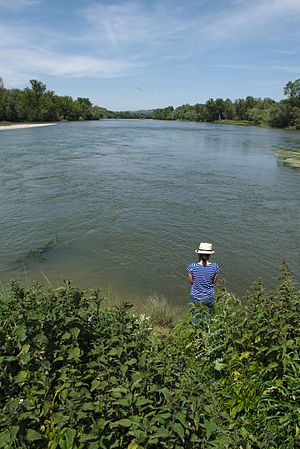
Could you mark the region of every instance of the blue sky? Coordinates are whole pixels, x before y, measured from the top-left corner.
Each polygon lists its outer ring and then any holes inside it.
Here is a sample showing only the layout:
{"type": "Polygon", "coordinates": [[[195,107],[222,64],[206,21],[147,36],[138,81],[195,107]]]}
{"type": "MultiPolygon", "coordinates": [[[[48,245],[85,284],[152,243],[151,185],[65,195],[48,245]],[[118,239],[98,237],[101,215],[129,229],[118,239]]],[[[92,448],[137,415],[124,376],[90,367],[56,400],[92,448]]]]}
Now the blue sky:
{"type": "Polygon", "coordinates": [[[25,87],[31,79],[38,79],[46,83],[47,87],[60,95],[89,97],[93,103],[115,110],[132,110],[204,102],[209,98],[243,98],[250,94],[256,97],[270,97],[276,100],[283,98],[283,87],[288,81],[300,78],[300,0],[188,0],[184,1],[170,0],[149,1],[137,0],[120,1],[59,0],[0,0],[0,72],[6,87],[25,87]]]}

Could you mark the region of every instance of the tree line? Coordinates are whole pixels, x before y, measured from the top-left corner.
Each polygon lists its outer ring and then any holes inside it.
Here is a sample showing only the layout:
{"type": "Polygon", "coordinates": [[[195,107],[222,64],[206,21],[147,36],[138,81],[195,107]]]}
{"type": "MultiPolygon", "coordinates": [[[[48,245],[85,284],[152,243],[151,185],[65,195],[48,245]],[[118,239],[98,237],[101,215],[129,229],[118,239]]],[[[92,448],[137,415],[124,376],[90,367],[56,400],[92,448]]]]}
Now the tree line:
{"type": "Polygon", "coordinates": [[[281,128],[291,128],[300,129],[300,79],[288,82],[284,88],[284,93],[287,98],[278,102],[268,98],[261,99],[248,96],[244,99],[238,99],[233,101],[228,98],[224,100],[220,98],[207,100],[205,104],[199,103],[193,105],[185,104],[175,108],[171,106],[159,109],[136,111],[110,111],[105,108],[93,104],[89,98],[78,97],[75,101],[71,96],[57,96],[54,91],[48,90],[46,84],[37,80],[30,80],[30,86],[23,89],[9,89],[5,88],[2,78],[0,78],[0,122],[48,122],[65,120],[69,121],[111,119],[138,119],[150,118],[160,120],[179,120],[205,122],[225,122],[266,126],[281,128]]]}
{"type": "Polygon", "coordinates": [[[37,80],[30,80],[30,86],[22,90],[14,88],[12,89],[6,89],[2,83],[0,83],[0,121],[19,122],[37,122],[67,120],[94,120],[108,117],[110,113],[106,109],[98,106],[94,106],[88,98],[79,97],[75,100],[69,96],[58,96],[52,91],[47,89],[46,84],[37,80]]]}
{"type": "Polygon", "coordinates": [[[180,106],[176,108],[170,106],[160,109],[155,109],[152,114],[152,119],[167,120],[179,120],[205,122],[237,122],[241,124],[249,124],[282,128],[291,128],[300,129],[300,79],[288,82],[284,88],[284,93],[287,98],[277,102],[268,97],[263,99],[247,95],[246,99],[237,99],[233,101],[228,98],[224,100],[220,98],[214,99],[210,98],[205,104],[198,103],[194,105],[186,104],[180,106]]]}
{"type": "Polygon", "coordinates": [[[129,111],[121,112],[116,112],[110,111],[103,107],[93,105],[89,98],[78,97],[75,101],[71,96],[62,96],[56,95],[54,91],[48,90],[46,84],[37,80],[30,80],[30,87],[27,87],[22,90],[14,88],[12,89],[5,89],[2,77],[0,79],[0,122],[46,122],[66,120],[68,121],[87,120],[96,120],[108,118],[150,118],[146,111],[139,111],[133,112],[129,111]]]}

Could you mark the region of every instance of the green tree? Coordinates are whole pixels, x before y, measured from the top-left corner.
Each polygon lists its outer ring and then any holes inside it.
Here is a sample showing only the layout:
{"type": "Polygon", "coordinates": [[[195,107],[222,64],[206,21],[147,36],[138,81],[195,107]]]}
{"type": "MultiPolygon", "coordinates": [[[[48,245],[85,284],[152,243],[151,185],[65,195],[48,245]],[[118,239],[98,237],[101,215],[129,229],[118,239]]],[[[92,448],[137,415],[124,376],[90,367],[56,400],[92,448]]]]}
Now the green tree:
{"type": "Polygon", "coordinates": [[[153,119],[164,120],[174,120],[174,110],[173,106],[168,106],[168,107],[161,109],[155,109],[153,112],[153,119]]]}
{"type": "Polygon", "coordinates": [[[180,120],[195,121],[197,120],[197,112],[194,106],[188,105],[190,104],[187,104],[180,106],[175,109],[173,116],[176,120],[180,120]]]}
{"type": "Polygon", "coordinates": [[[89,98],[86,98],[78,97],[76,101],[79,111],[79,119],[84,120],[91,120],[93,117],[92,108],[93,106],[89,98]]]}
{"type": "Polygon", "coordinates": [[[40,117],[42,121],[54,121],[58,120],[58,114],[56,101],[54,92],[52,91],[48,91],[41,97],[40,102],[40,117]]]}
{"type": "Polygon", "coordinates": [[[288,82],[284,88],[284,93],[287,97],[288,95],[288,99],[293,105],[297,106],[300,106],[300,78],[293,82],[291,81],[288,82]]]}
{"type": "Polygon", "coordinates": [[[228,120],[231,120],[235,118],[236,112],[235,106],[233,102],[228,98],[224,101],[224,106],[223,104],[224,109],[223,114],[224,112],[224,118],[228,120]]]}
{"type": "Polygon", "coordinates": [[[281,101],[281,102],[273,105],[270,109],[270,114],[269,123],[271,127],[285,128],[294,126],[296,117],[295,116],[295,109],[289,103],[285,101],[281,101]]]}
{"type": "Polygon", "coordinates": [[[36,80],[30,80],[31,87],[33,92],[34,92],[35,97],[39,99],[43,95],[45,94],[47,89],[46,84],[43,83],[43,82],[36,80]]]}
{"type": "Polygon", "coordinates": [[[58,117],[59,120],[78,120],[79,118],[79,107],[77,102],[75,102],[71,96],[56,96],[55,99],[58,117]]]}
{"type": "Polygon", "coordinates": [[[214,99],[210,98],[211,99],[207,100],[205,104],[207,112],[207,121],[214,121],[219,120],[219,110],[214,99]]]}
{"type": "Polygon", "coordinates": [[[42,111],[42,98],[46,93],[47,89],[46,85],[42,82],[37,80],[30,80],[31,88],[25,88],[23,92],[23,96],[22,101],[24,111],[25,119],[29,121],[42,121],[44,116],[46,115],[44,109],[42,111]]]}
{"type": "Polygon", "coordinates": [[[37,109],[37,100],[32,89],[31,89],[27,87],[23,90],[21,100],[22,106],[24,113],[24,120],[29,121],[35,121],[39,119],[39,109],[37,109]]]}

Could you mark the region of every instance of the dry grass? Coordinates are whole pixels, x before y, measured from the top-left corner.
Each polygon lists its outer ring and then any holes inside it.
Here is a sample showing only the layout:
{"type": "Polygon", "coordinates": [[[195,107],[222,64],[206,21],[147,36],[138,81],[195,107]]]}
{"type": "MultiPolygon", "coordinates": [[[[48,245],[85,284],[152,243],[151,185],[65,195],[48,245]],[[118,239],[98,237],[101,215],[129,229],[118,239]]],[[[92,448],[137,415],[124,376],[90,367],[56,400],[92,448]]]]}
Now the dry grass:
{"type": "Polygon", "coordinates": [[[167,299],[163,296],[155,294],[147,298],[145,306],[146,311],[147,315],[151,318],[152,323],[156,326],[157,330],[162,329],[164,334],[166,333],[165,328],[173,328],[179,318],[180,319],[184,312],[184,308],[179,306],[174,306],[174,304],[169,303],[167,299]]]}

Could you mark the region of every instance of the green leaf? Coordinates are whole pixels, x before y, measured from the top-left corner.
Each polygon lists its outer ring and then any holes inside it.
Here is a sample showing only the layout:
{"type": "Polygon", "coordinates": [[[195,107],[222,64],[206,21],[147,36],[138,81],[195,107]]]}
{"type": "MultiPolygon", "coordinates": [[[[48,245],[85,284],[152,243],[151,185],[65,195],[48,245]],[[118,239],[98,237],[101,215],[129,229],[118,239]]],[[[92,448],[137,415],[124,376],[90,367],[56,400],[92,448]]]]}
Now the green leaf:
{"type": "Polygon", "coordinates": [[[162,438],[166,438],[170,436],[170,432],[164,427],[160,427],[154,434],[155,437],[162,438]]]}
{"type": "Polygon", "coordinates": [[[62,336],[61,339],[62,341],[65,340],[69,339],[71,335],[69,332],[65,332],[62,336]]]}
{"type": "Polygon", "coordinates": [[[24,341],[26,338],[26,329],[25,325],[20,325],[16,330],[16,336],[17,336],[19,341],[24,341]]]}
{"type": "Polygon", "coordinates": [[[114,356],[118,355],[118,351],[117,348],[112,348],[108,353],[108,355],[114,356]]]}
{"type": "Polygon", "coordinates": [[[139,449],[140,446],[139,445],[136,441],[132,441],[129,445],[127,449],[139,449]]]}
{"type": "Polygon", "coordinates": [[[179,436],[184,443],[184,430],[183,426],[179,423],[174,423],[172,426],[172,428],[179,436]]]}
{"type": "Polygon", "coordinates": [[[131,398],[129,397],[124,397],[126,398],[121,398],[116,400],[116,404],[126,407],[130,406],[131,402],[131,398]]]}
{"type": "Polygon", "coordinates": [[[139,407],[143,405],[149,404],[151,401],[148,399],[141,397],[142,398],[138,398],[136,402],[136,406],[139,407]]]}
{"type": "Polygon", "coordinates": [[[214,369],[218,371],[219,371],[223,370],[226,366],[227,365],[218,361],[215,361],[215,364],[214,369]]]}
{"type": "Polygon", "coordinates": [[[14,378],[15,383],[21,383],[25,382],[26,379],[28,375],[28,372],[24,370],[23,370],[18,373],[18,374],[15,378],[15,380],[14,378]]]}
{"type": "Polygon", "coordinates": [[[67,428],[62,430],[64,430],[64,432],[62,436],[59,440],[59,444],[61,449],[72,449],[73,447],[76,434],[76,430],[75,429],[67,428]]]}
{"type": "Polygon", "coordinates": [[[26,439],[31,442],[36,441],[44,438],[43,437],[39,432],[38,432],[32,429],[28,429],[26,435],[26,439]]]}
{"type": "Polygon", "coordinates": [[[95,408],[95,404],[92,402],[85,402],[84,404],[83,402],[82,409],[84,411],[93,411],[95,408]]]}
{"type": "Polygon", "coordinates": [[[28,344],[24,344],[20,353],[19,354],[20,363],[22,364],[26,364],[28,363],[30,359],[30,355],[28,353],[30,349],[30,345],[28,344]]]}
{"type": "Polygon", "coordinates": [[[68,360],[79,359],[79,358],[81,354],[80,348],[78,347],[76,347],[72,349],[69,354],[68,359],[68,360]]]}
{"type": "Polygon", "coordinates": [[[217,425],[213,422],[205,422],[204,424],[206,431],[207,435],[210,436],[217,430],[217,425]]]}
{"type": "Polygon", "coordinates": [[[99,446],[97,442],[93,442],[89,444],[88,449],[98,449],[102,446],[99,446]]]}
{"type": "Polygon", "coordinates": [[[137,363],[137,359],[135,358],[133,358],[129,360],[125,363],[129,366],[131,366],[137,363]]]}
{"type": "Polygon", "coordinates": [[[128,428],[131,427],[132,423],[129,419],[123,418],[125,419],[121,419],[117,421],[116,422],[111,424],[112,427],[116,427],[119,426],[128,428]]]}
{"type": "Polygon", "coordinates": [[[97,390],[101,383],[102,382],[97,379],[94,379],[91,384],[91,392],[95,390],[97,390]]]}
{"type": "Polygon", "coordinates": [[[73,339],[77,339],[78,336],[80,332],[80,329],[77,327],[75,327],[71,329],[70,330],[71,335],[75,338],[73,339]]]}
{"type": "Polygon", "coordinates": [[[11,442],[10,439],[10,434],[8,430],[4,430],[3,432],[0,432],[0,448],[1,448],[5,447],[6,443],[10,443],[11,442]]]}

